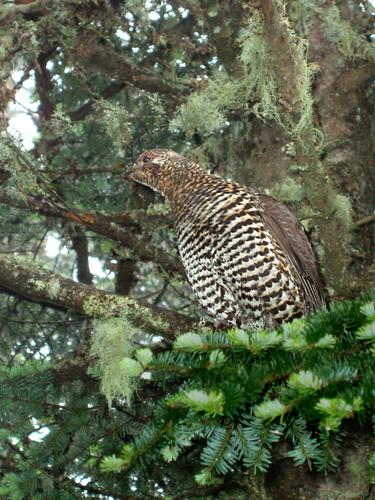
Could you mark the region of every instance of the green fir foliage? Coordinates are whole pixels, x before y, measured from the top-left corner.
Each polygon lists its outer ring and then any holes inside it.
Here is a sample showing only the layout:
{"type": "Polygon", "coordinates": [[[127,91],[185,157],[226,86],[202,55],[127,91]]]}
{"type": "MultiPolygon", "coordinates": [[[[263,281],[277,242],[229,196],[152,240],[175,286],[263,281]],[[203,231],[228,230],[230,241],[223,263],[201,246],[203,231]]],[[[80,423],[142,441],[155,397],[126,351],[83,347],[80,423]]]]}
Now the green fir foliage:
{"type": "MultiPolygon", "coordinates": [[[[369,411],[374,410],[375,363],[371,347],[374,340],[374,294],[353,301],[334,304],[330,310],[321,310],[307,319],[300,319],[284,325],[278,330],[231,330],[227,333],[187,333],[177,339],[173,349],[156,355],[135,353],[140,374],[145,369],[151,373],[153,385],[166,384],[177,377],[179,383],[174,394],[161,402],[155,414],[155,426],[144,428],[144,435],[134,442],[122,458],[127,467],[137,467],[139,461],[150,459],[156,451],[168,462],[177,460],[184,448],[189,449],[192,439],[202,441],[201,461],[202,469],[195,478],[199,485],[214,484],[220,476],[228,474],[239,464],[254,473],[267,471],[272,461],[274,444],[281,440],[288,441],[290,448],[286,455],[297,465],[307,464],[311,468],[321,471],[333,470],[340,464],[336,453],[341,441],[341,431],[345,423],[358,415],[362,422],[366,421],[369,411]]],[[[102,460],[102,470],[115,473],[119,468],[119,459],[115,456],[102,460]]],[[[373,470],[373,457],[369,463],[373,470]]]]}

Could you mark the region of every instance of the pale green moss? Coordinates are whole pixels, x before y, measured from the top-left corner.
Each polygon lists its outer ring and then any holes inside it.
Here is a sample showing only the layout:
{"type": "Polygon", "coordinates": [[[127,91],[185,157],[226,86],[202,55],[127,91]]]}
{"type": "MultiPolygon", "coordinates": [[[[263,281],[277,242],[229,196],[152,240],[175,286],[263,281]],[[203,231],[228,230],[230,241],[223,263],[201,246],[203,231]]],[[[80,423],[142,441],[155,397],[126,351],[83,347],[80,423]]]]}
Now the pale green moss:
{"type": "Polygon", "coordinates": [[[293,178],[287,178],[279,183],[272,189],[271,194],[280,200],[290,202],[299,202],[303,199],[304,195],[304,190],[302,186],[298,184],[293,178]]]}
{"type": "Polygon", "coordinates": [[[29,285],[33,288],[38,291],[43,291],[47,290],[48,284],[44,281],[32,278],[28,280],[28,285],[29,285]]]}
{"type": "Polygon", "coordinates": [[[70,117],[66,114],[61,111],[55,111],[51,118],[49,125],[51,129],[55,134],[62,135],[72,127],[72,123],[70,117]]]}
{"type": "Polygon", "coordinates": [[[57,279],[53,279],[48,283],[47,287],[48,293],[51,298],[54,299],[58,297],[61,291],[61,285],[59,280],[57,279]]]}
{"type": "Polygon", "coordinates": [[[295,157],[297,153],[296,150],[296,146],[294,142],[294,141],[291,142],[286,144],[282,147],[282,151],[285,152],[286,155],[290,157],[295,157]]]}
{"type": "Polygon", "coordinates": [[[134,311],[142,308],[140,307],[136,301],[130,298],[121,296],[107,295],[100,296],[90,295],[85,301],[83,305],[83,310],[86,315],[93,317],[110,318],[120,314],[121,312],[128,311],[130,306],[134,311]]]}
{"type": "Polygon", "coordinates": [[[132,299],[125,297],[107,295],[102,297],[91,297],[86,300],[83,308],[85,313],[96,318],[93,323],[93,329],[90,352],[97,360],[100,373],[101,389],[110,404],[115,397],[123,397],[129,403],[136,386],[136,379],[130,375],[120,362],[126,357],[130,357],[134,349],[133,340],[135,336],[145,332],[142,325],[147,323],[159,330],[165,329],[166,325],[161,319],[152,317],[148,309],[140,305],[132,299]],[[134,321],[135,319],[140,326],[135,326],[134,321]]]}
{"type": "Polygon", "coordinates": [[[293,164],[288,167],[288,171],[293,174],[300,173],[298,174],[305,172],[309,169],[308,165],[305,165],[293,164]]]}
{"type": "Polygon", "coordinates": [[[46,187],[46,180],[43,183],[42,176],[38,170],[39,168],[34,159],[28,151],[25,151],[21,143],[9,134],[6,133],[0,137],[0,161],[3,165],[3,168],[9,171],[13,177],[17,180],[17,184],[21,186],[21,191],[26,193],[30,192],[34,194],[39,194],[47,199],[50,193],[50,189],[46,187]]]}
{"type": "Polygon", "coordinates": [[[168,325],[161,317],[157,316],[153,317],[147,309],[145,309],[146,313],[145,319],[147,319],[153,327],[154,328],[159,331],[164,331],[168,330],[168,325]]]}
{"type": "Polygon", "coordinates": [[[84,301],[83,310],[86,315],[96,318],[105,318],[107,319],[120,316],[124,318],[125,316],[130,321],[136,321],[138,324],[143,325],[147,324],[151,327],[159,331],[167,329],[168,325],[160,318],[156,316],[154,317],[149,309],[141,305],[135,300],[131,298],[122,296],[110,295],[96,296],[91,295],[84,301]]]}
{"type": "Polygon", "coordinates": [[[13,187],[2,187],[2,191],[5,195],[14,200],[21,202],[25,201],[25,198],[23,194],[17,189],[13,187]]]}
{"type": "Polygon", "coordinates": [[[133,249],[126,247],[113,243],[112,244],[112,248],[113,250],[116,254],[117,255],[123,259],[131,260],[134,259],[135,254],[133,249]]]}
{"type": "Polygon", "coordinates": [[[148,206],[147,209],[146,213],[148,216],[159,215],[168,215],[171,213],[171,209],[169,205],[165,203],[156,203],[148,206]]]}
{"type": "MultiPolygon", "coordinates": [[[[60,280],[57,278],[42,280],[32,278],[28,280],[28,285],[34,289],[41,292],[46,292],[49,298],[53,300],[58,298],[63,290],[60,280]]],[[[26,263],[29,269],[29,262],[26,263]]],[[[35,268],[39,271],[42,270],[39,268],[35,268]]]]}
{"type": "Polygon", "coordinates": [[[209,81],[207,86],[203,91],[191,94],[186,103],[180,106],[176,115],[170,123],[170,128],[180,128],[184,130],[188,133],[192,133],[197,129],[204,135],[209,135],[224,127],[226,120],[225,113],[232,109],[236,109],[240,108],[245,104],[247,97],[247,89],[241,80],[231,80],[226,74],[218,74],[215,79],[209,81]]]}
{"type": "Polygon", "coordinates": [[[350,229],[352,226],[352,208],[350,200],[345,196],[340,194],[336,194],[332,200],[331,204],[334,214],[340,221],[344,225],[346,229],[350,229]]]}
{"type": "Polygon", "coordinates": [[[225,123],[225,116],[218,108],[217,103],[213,102],[206,98],[206,93],[202,92],[203,93],[193,94],[189,97],[188,101],[179,108],[178,113],[170,123],[170,129],[180,128],[189,133],[193,133],[196,128],[204,135],[209,135],[214,132],[223,127],[225,123]]]}
{"type": "Polygon", "coordinates": [[[335,44],[344,57],[353,60],[358,59],[375,60],[375,49],[374,44],[367,39],[365,34],[361,34],[355,31],[351,23],[341,18],[339,7],[335,5],[321,7],[318,2],[311,2],[311,0],[295,0],[288,5],[289,17],[294,21],[302,21],[305,25],[313,19],[319,19],[327,37],[331,42],[335,44]]]}
{"type": "Polygon", "coordinates": [[[288,111],[280,100],[280,91],[273,66],[273,60],[271,48],[266,41],[261,24],[251,19],[248,36],[243,41],[241,58],[248,72],[247,82],[252,89],[252,94],[258,95],[259,102],[253,111],[263,120],[275,120],[290,137],[297,139],[307,130],[313,130],[313,100],[311,92],[311,84],[313,76],[317,69],[316,65],[307,64],[307,41],[297,36],[287,26],[285,15],[282,19],[287,30],[289,51],[295,67],[298,71],[295,101],[293,115],[288,111]]]}

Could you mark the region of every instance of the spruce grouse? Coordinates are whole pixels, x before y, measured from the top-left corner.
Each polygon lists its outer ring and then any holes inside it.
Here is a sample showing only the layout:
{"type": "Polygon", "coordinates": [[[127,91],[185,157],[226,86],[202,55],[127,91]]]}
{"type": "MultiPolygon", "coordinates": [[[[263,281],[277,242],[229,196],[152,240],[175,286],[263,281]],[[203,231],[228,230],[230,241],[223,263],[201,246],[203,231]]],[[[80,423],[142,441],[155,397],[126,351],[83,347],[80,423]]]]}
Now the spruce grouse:
{"type": "Polygon", "coordinates": [[[163,149],[153,149],[142,154],[126,174],[127,178],[149,187],[163,195],[172,207],[180,255],[189,281],[201,306],[221,325],[245,326],[255,321],[270,325],[299,317],[325,304],[322,284],[320,280],[311,246],[300,223],[287,207],[268,195],[257,193],[252,189],[210,174],[188,159],[172,151],[163,149]]]}

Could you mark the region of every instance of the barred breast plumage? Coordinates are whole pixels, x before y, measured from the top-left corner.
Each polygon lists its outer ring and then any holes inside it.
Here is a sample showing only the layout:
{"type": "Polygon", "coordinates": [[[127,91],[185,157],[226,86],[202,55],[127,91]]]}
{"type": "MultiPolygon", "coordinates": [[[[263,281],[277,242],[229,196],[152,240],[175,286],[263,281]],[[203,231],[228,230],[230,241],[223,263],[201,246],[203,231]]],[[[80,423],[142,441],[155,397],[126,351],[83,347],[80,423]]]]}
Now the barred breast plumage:
{"type": "Polygon", "coordinates": [[[265,325],[287,321],[324,305],[323,289],[316,267],[314,256],[309,242],[300,224],[287,207],[269,196],[257,193],[251,189],[207,173],[196,164],[172,151],[155,149],[141,155],[128,173],[128,178],[145,185],[163,194],[172,206],[180,254],[189,281],[200,304],[217,322],[228,325],[244,326],[260,319],[265,325]]]}

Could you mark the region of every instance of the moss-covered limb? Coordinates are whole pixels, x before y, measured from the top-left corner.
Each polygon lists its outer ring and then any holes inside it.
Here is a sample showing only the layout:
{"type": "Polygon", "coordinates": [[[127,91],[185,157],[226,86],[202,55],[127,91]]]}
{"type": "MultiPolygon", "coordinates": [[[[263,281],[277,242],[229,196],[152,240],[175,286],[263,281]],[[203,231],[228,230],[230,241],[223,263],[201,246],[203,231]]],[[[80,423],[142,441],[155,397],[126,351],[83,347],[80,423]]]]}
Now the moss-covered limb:
{"type": "Polygon", "coordinates": [[[348,60],[370,60],[375,61],[375,51],[374,46],[370,39],[373,31],[372,16],[362,11],[360,6],[356,9],[349,5],[351,3],[347,1],[345,2],[336,2],[324,11],[323,9],[319,9],[320,16],[323,20],[323,27],[326,35],[329,40],[334,43],[342,55],[348,60]],[[357,26],[352,22],[357,16],[357,26]]]}
{"type": "Polygon", "coordinates": [[[40,14],[46,15],[49,11],[41,10],[48,7],[52,7],[54,0],[34,0],[36,1],[25,2],[14,5],[10,4],[6,4],[0,7],[0,24],[3,24],[9,21],[18,15],[31,14],[37,11],[39,15],[40,14]]]}
{"type": "Polygon", "coordinates": [[[136,327],[142,327],[144,331],[153,334],[158,334],[168,338],[173,338],[179,332],[190,328],[196,323],[193,319],[174,312],[155,307],[127,297],[122,297],[72,280],[34,265],[26,260],[13,257],[0,256],[0,287],[32,301],[37,302],[75,311],[92,317],[105,318],[117,317],[126,313],[131,323],[136,327]]]}
{"type": "Polygon", "coordinates": [[[299,119],[300,103],[301,70],[300,66],[301,62],[307,65],[306,61],[302,61],[296,59],[296,39],[293,38],[292,33],[288,26],[286,18],[281,11],[283,7],[281,2],[276,0],[264,0],[261,5],[263,15],[265,32],[267,40],[271,48],[271,62],[273,71],[277,81],[280,93],[282,90],[283,105],[288,113],[292,115],[295,121],[299,119]]]}
{"type": "Polygon", "coordinates": [[[253,103],[252,110],[258,117],[267,122],[275,121],[285,134],[294,140],[306,143],[306,132],[312,136],[310,141],[314,142],[317,133],[313,124],[313,100],[311,94],[311,82],[316,66],[307,63],[305,39],[297,37],[290,28],[282,4],[278,2],[268,4],[272,6],[272,17],[262,3],[268,23],[261,19],[260,15],[253,15],[248,21],[247,33],[241,37],[242,51],[239,59],[242,63],[242,73],[233,75],[222,72],[216,75],[216,79],[211,79],[203,91],[191,94],[187,102],[180,107],[176,116],[171,123],[172,128],[179,127],[190,133],[196,129],[205,135],[218,131],[224,126],[229,114],[235,110],[241,110],[244,114],[249,108],[249,102],[253,103]]]}
{"type": "MultiPolygon", "coordinates": [[[[60,206],[40,197],[24,196],[18,193],[18,197],[13,193],[2,191],[0,194],[0,202],[12,207],[31,210],[33,212],[49,217],[54,217],[74,222],[83,226],[87,229],[101,235],[135,251],[142,261],[151,261],[156,263],[169,273],[178,275],[183,273],[183,269],[180,261],[165,252],[154,245],[145,242],[138,238],[135,233],[128,230],[124,230],[122,226],[132,227],[134,230],[137,226],[137,217],[136,213],[118,215],[114,217],[119,223],[115,223],[111,215],[107,215],[88,212],[79,211],[60,206]]],[[[142,211],[141,216],[144,222],[146,221],[142,211]]],[[[156,219],[160,218],[160,214],[156,214],[156,219]]]]}

